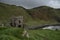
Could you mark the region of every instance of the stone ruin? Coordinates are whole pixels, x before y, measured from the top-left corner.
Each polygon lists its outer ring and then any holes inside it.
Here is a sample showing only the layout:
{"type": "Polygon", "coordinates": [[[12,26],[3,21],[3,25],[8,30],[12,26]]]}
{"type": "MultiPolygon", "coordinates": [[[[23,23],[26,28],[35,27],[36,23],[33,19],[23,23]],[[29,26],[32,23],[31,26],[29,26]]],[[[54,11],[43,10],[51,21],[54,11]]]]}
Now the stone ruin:
{"type": "Polygon", "coordinates": [[[11,26],[16,27],[23,27],[23,16],[19,16],[17,17],[12,17],[10,24],[11,26]]]}

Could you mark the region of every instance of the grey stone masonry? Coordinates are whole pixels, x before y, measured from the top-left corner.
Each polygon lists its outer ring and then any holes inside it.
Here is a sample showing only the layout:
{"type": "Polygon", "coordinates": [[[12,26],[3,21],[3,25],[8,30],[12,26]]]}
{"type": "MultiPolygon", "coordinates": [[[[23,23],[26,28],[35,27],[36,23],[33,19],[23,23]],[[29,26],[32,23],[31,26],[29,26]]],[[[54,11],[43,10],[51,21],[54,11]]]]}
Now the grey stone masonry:
{"type": "Polygon", "coordinates": [[[12,17],[11,22],[11,26],[18,27],[23,27],[23,16],[19,16],[17,17],[12,17]]]}

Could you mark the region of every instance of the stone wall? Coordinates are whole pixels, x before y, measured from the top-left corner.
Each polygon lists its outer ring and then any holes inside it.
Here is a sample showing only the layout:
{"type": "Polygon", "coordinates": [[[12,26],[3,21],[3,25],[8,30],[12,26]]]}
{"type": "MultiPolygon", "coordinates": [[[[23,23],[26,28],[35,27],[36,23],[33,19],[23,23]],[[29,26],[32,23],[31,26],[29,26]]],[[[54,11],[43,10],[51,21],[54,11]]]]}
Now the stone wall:
{"type": "Polygon", "coordinates": [[[16,17],[12,17],[10,25],[16,27],[23,27],[23,16],[20,16],[16,17]]]}

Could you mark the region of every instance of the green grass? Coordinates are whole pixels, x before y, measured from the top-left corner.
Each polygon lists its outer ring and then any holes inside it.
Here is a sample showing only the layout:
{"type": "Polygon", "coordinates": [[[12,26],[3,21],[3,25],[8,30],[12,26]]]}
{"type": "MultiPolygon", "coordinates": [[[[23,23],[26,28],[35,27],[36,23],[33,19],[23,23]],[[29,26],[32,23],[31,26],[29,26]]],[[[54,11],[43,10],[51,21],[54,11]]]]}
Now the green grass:
{"type": "Polygon", "coordinates": [[[11,5],[0,3],[0,19],[1,17],[0,22],[4,22],[2,23],[10,21],[10,19],[14,16],[24,16],[24,21],[27,21],[31,19],[31,17],[30,17],[25,9],[26,8],[24,8],[20,6],[11,5]]]}
{"type": "Polygon", "coordinates": [[[33,39],[34,36],[35,39],[33,40],[60,40],[60,31],[56,31],[48,30],[32,30],[34,31],[31,30],[30,32],[33,39]]]}
{"type": "Polygon", "coordinates": [[[23,37],[22,38],[23,29],[22,28],[18,28],[14,27],[16,28],[10,27],[0,27],[0,40],[60,40],[60,31],[47,30],[37,29],[39,30],[28,30],[29,35],[30,37],[29,38],[23,37]]]}
{"type": "MultiPolygon", "coordinates": [[[[10,5],[2,3],[0,3],[0,23],[4,23],[5,24],[11,21],[9,20],[14,16],[24,16],[24,23],[26,23],[28,25],[34,25],[47,24],[52,23],[56,23],[56,21],[52,20],[54,21],[48,20],[49,21],[41,20],[38,18],[36,19],[32,18],[31,14],[30,16],[28,10],[20,6],[10,5]]],[[[37,11],[38,11],[38,10],[37,9],[37,11]]],[[[34,14],[34,11],[33,12],[34,14]]],[[[40,16],[40,15],[39,14],[39,16],[40,16]]],[[[41,16],[41,18],[42,18],[42,17],[41,16]]]]}
{"type": "Polygon", "coordinates": [[[44,24],[42,25],[47,24],[57,24],[59,22],[51,21],[40,20],[31,20],[33,21],[29,21],[25,24],[33,26],[31,25],[41,25],[44,24]]]}
{"type": "MultiPolygon", "coordinates": [[[[0,27],[0,40],[60,40],[60,31],[44,30],[41,29],[37,30],[28,30],[28,31],[30,38],[22,37],[23,29],[22,28],[18,28],[14,27],[15,28],[11,27],[0,27]]],[[[5,23],[9,22],[12,16],[24,16],[24,22],[28,25],[34,25],[47,24],[56,23],[55,21],[51,21],[49,20],[50,21],[41,20],[37,19],[37,20],[32,19],[32,17],[28,14],[27,10],[26,10],[22,7],[20,6],[18,7],[14,5],[11,5],[0,3],[0,23],[5,23]]]]}

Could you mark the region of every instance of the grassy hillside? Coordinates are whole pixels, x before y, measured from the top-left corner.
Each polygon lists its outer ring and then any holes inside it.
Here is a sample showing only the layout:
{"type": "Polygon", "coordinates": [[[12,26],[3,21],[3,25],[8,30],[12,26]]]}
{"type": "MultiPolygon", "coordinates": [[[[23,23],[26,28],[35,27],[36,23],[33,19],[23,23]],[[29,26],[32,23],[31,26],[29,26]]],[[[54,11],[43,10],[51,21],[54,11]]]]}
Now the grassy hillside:
{"type": "Polygon", "coordinates": [[[0,27],[0,40],[60,40],[60,31],[45,30],[40,29],[38,30],[28,30],[29,35],[30,37],[29,38],[23,37],[22,38],[23,29],[19,28],[10,28],[4,27],[0,27]]]}
{"type": "Polygon", "coordinates": [[[42,7],[38,7],[31,9],[30,8],[28,12],[30,13],[28,14],[32,16],[32,18],[37,19],[48,21],[52,21],[51,20],[55,21],[59,21],[60,17],[59,18],[60,14],[60,10],[56,9],[46,6],[40,6],[42,7]],[[58,18],[58,19],[57,20],[57,18],[58,18]]]}
{"type": "MultiPolygon", "coordinates": [[[[20,16],[20,15],[24,16],[24,22],[29,25],[34,25],[47,24],[56,23],[58,22],[55,22],[59,20],[60,16],[60,10],[51,8],[52,7],[43,6],[31,9],[28,9],[28,10],[20,6],[10,5],[2,3],[0,3],[0,24],[1,22],[4,23],[8,23],[6,22],[10,21],[11,17],[16,16],[20,16]],[[58,20],[57,20],[57,19],[58,19],[58,20]]],[[[22,36],[23,30],[22,28],[18,28],[14,27],[15,28],[11,27],[0,27],[0,40],[60,40],[60,31],[56,30],[58,31],[48,30],[44,30],[40,29],[36,30],[28,30],[29,36],[31,37],[27,38],[22,36]]]]}
{"type": "Polygon", "coordinates": [[[60,18],[60,9],[56,9],[57,14],[60,18]]]}
{"type": "MultiPolygon", "coordinates": [[[[2,22],[2,23],[7,23],[8,21],[10,21],[11,17],[13,17],[13,16],[19,16],[21,15],[24,16],[24,22],[29,25],[51,24],[51,23],[57,23],[57,21],[59,21],[59,17],[56,16],[57,15],[56,13],[59,13],[53,8],[45,6],[37,7],[32,9],[26,9],[20,6],[15,6],[15,5],[8,5],[8,4],[0,3],[0,24],[2,22]],[[56,19],[58,18],[58,20],[55,20],[55,17],[56,17],[56,19]]],[[[59,15],[59,14],[58,14],[59,15]]]]}
{"type": "Polygon", "coordinates": [[[6,22],[10,20],[12,18],[10,17],[17,16],[24,16],[24,20],[27,21],[31,19],[27,12],[26,12],[25,8],[24,8],[20,6],[10,5],[2,3],[0,3],[0,21],[2,22],[6,22]]]}

